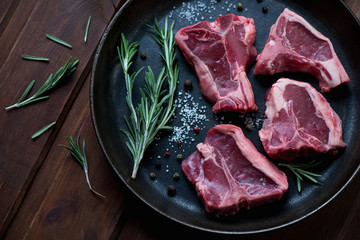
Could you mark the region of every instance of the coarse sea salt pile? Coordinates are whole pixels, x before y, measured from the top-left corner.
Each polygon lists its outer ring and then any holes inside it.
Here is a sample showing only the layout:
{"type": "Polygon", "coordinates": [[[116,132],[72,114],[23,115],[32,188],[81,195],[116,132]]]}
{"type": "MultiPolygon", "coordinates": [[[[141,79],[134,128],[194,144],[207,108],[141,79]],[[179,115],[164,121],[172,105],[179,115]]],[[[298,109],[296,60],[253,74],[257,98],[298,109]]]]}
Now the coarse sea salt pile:
{"type": "Polygon", "coordinates": [[[169,12],[169,16],[170,18],[174,15],[189,22],[196,22],[204,19],[203,13],[208,13],[215,9],[215,4],[218,2],[215,0],[206,1],[202,0],[198,0],[200,1],[188,2],[182,2],[181,6],[176,7],[176,6],[169,12]]]}
{"type": "Polygon", "coordinates": [[[186,91],[180,90],[177,97],[174,102],[177,106],[178,112],[174,117],[174,120],[179,119],[181,124],[176,124],[179,126],[173,126],[173,132],[169,139],[169,143],[176,143],[180,140],[182,146],[186,146],[186,144],[194,142],[196,133],[194,133],[193,128],[198,127],[200,131],[205,129],[205,122],[208,122],[209,120],[206,115],[207,107],[205,106],[201,106],[194,98],[190,93],[186,91]]]}
{"type": "MultiPolygon", "coordinates": [[[[205,20],[206,17],[209,20],[214,20],[219,16],[215,16],[214,13],[217,9],[225,10],[224,15],[225,13],[237,8],[235,3],[230,1],[225,1],[220,5],[221,2],[217,0],[199,0],[197,1],[187,2],[183,2],[178,6],[174,6],[172,10],[169,13],[169,18],[176,16],[178,17],[178,21],[184,20],[191,24],[194,23],[205,20]]],[[[220,16],[224,14],[219,14],[220,16]]]]}

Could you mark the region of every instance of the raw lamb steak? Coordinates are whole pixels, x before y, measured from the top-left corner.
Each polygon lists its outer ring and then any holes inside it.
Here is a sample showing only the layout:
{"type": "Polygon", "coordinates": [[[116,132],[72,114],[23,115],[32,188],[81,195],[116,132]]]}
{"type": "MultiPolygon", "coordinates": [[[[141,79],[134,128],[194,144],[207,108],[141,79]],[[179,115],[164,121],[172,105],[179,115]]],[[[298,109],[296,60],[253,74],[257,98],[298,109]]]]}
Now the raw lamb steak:
{"type": "Polygon", "coordinates": [[[266,152],[274,159],[279,158],[290,161],[299,156],[309,156],[327,152],[334,154],[338,152],[339,148],[344,148],[345,144],[342,139],[342,121],[323,96],[309,84],[285,78],[281,78],[270,88],[266,96],[266,109],[265,114],[267,118],[264,122],[262,128],[259,132],[259,135],[266,152]]]}
{"type": "Polygon", "coordinates": [[[260,153],[257,150],[250,140],[245,137],[240,127],[224,124],[211,128],[208,132],[204,142],[197,145],[197,151],[190,155],[186,160],[182,162],[182,168],[189,181],[195,185],[199,198],[203,201],[205,208],[208,212],[215,212],[216,215],[232,215],[236,213],[243,207],[248,208],[276,200],[281,198],[284,193],[288,188],[288,184],[286,175],[260,153]]]}
{"type": "Polygon", "coordinates": [[[207,21],[203,21],[191,26],[185,27],[179,30],[175,36],[175,39],[187,60],[195,69],[200,82],[201,92],[210,102],[215,103],[213,110],[214,113],[220,112],[233,111],[245,112],[257,110],[254,100],[254,95],[249,81],[246,75],[246,70],[254,64],[257,53],[256,49],[253,45],[256,33],[253,19],[245,18],[245,17],[229,14],[217,18],[215,22],[211,23],[207,21]]]}
{"type": "Polygon", "coordinates": [[[335,52],[332,44],[329,39],[324,36],[308,23],[305,19],[286,8],[271,28],[269,37],[262,53],[257,56],[257,64],[254,70],[255,74],[271,75],[277,73],[286,71],[293,72],[304,72],[312,75],[317,78],[322,92],[326,92],[335,87],[343,83],[348,83],[350,80],[344,68],[335,52]]]}

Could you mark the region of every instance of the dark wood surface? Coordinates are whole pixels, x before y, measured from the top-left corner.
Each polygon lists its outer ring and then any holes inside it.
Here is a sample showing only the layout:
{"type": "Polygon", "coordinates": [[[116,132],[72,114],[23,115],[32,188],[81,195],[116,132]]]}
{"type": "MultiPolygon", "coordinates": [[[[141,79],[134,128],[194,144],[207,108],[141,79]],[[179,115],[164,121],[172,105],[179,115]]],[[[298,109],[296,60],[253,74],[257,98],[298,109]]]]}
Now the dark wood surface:
{"type": "MultiPolygon", "coordinates": [[[[33,0],[0,0],[0,173],[0,239],[175,239],[198,238],[221,239],[360,239],[360,176],[356,177],[342,193],[325,207],[313,215],[293,225],[274,231],[251,235],[238,236],[214,234],[188,228],[175,223],[156,213],[131,194],[117,177],[108,163],[96,138],[90,113],[89,88],[94,53],[101,36],[112,17],[124,1],[108,0],[65,0],[55,1],[33,0]],[[38,89],[43,80],[65,63],[71,55],[81,60],[77,69],[67,83],[52,92],[49,100],[11,111],[5,111],[5,107],[17,101],[31,80],[36,79],[34,89],[38,89]],[[105,199],[96,197],[89,191],[82,169],[66,150],[57,145],[67,143],[66,136],[79,136],[85,140],[88,154],[90,177],[93,188],[106,195],[105,199]],[[56,120],[56,126],[37,139],[31,141],[31,135],[43,126],[56,120]],[[45,38],[47,32],[73,44],[72,50],[54,43],[45,38]],[[27,61],[20,58],[20,54],[26,54],[50,57],[50,62],[44,63],[27,61]],[[83,42],[84,32],[87,20],[91,14],[92,18],[87,44],[83,42]]],[[[360,0],[344,0],[358,18],[360,18],[360,0]]]]}

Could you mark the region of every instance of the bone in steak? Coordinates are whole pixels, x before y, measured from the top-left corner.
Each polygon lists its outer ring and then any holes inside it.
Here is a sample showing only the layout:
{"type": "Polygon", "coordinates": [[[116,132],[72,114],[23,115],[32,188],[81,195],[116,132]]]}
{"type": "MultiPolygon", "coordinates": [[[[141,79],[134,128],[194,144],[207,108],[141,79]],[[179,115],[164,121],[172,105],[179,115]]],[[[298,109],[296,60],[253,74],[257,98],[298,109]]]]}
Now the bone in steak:
{"type": "Polygon", "coordinates": [[[243,17],[232,14],[228,14],[217,18],[215,22],[211,23],[207,21],[203,21],[191,26],[185,27],[179,30],[175,36],[175,40],[182,51],[187,60],[195,69],[200,82],[201,93],[211,102],[216,104],[212,108],[214,113],[220,112],[233,111],[245,112],[257,110],[251,85],[246,75],[246,70],[255,63],[257,53],[256,49],[253,45],[256,33],[253,19],[243,17]]]}
{"type": "Polygon", "coordinates": [[[189,181],[195,185],[199,198],[203,201],[205,208],[208,212],[213,212],[217,215],[233,215],[239,211],[242,206],[248,208],[270,202],[280,199],[288,188],[287,176],[281,171],[256,149],[250,140],[245,137],[241,129],[235,125],[222,124],[211,128],[208,132],[204,142],[197,145],[197,150],[184,161],[182,163],[182,169],[189,181]]]}
{"type": "Polygon", "coordinates": [[[338,152],[339,148],[344,148],[345,144],[342,139],[342,121],[323,96],[310,85],[310,84],[289,79],[281,78],[270,88],[266,96],[266,109],[265,114],[267,118],[264,122],[262,128],[259,132],[259,135],[266,152],[274,159],[279,158],[290,161],[297,157],[304,156],[310,156],[326,152],[334,154],[338,152]]]}
{"type": "Polygon", "coordinates": [[[344,68],[335,52],[332,44],[329,39],[324,36],[308,23],[305,19],[286,8],[271,28],[269,37],[262,53],[257,56],[257,64],[254,70],[254,74],[272,75],[276,73],[287,71],[290,72],[304,72],[312,75],[317,78],[322,92],[326,92],[335,87],[343,83],[348,83],[350,80],[344,68]]]}

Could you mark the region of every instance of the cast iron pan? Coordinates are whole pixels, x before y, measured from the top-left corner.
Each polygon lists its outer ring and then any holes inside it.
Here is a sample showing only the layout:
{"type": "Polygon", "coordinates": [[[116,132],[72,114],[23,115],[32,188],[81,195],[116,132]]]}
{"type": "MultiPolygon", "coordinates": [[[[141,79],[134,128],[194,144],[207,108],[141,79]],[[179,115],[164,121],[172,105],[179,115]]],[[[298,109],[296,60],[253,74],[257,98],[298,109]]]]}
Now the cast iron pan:
{"type": "MultiPolygon", "coordinates": [[[[318,0],[303,0],[285,1],[265,0],[261,3],[251,0],[242,0],[243,11],[239,12],[236,7],[238,1],[194,0],[184,1],[170,0],[134,0],[127,2],[114,18],[107,29],[96,53],[91,82],[91,111],[97,135],[103,150],[114,170],[131,191],[155,210],[171,219],[188,226],[212,232],[241,234],[260,232],[278,228],[297,222],[315,212],[340,193],[359,169],[360,157],[359,113],[360,71],[360,25],[347,7],[340,1],[318,0]],[[124,80],[117,54],[117,48],[120,42],[120,34],[124,33],[130,42],[140,41],[139,53],[146,52],[147,59],[141,59],[140,54],[136,54],[132,70],[150,65],[157,74],[163,63],[158,54],[159,48],[149,35],[153,32],[145,25],[154,23],[155,16],[162,25],[166,16],[170,16],[170,20],[176,20],[175,32],[180,28],[202,20],[214,21],[217,16],[232,13],[254,18],[257,34],[255,44],[259,54],[267,39],[270,28],[285,7],[290,9],[301,15],[326,36],[330,38],[338,55],[350,77],[351,81],[348,85],[339,87],[324,95],[343,122],[343,138],[348,147],[336,157],[320,156],[326,162],[317,170],[321,175],[321,186],[303,182],[301,194],[297,192],[295,179],[288,171],[289,189],[280,201],[247,210],[242,210],[235,216],[218,218],[206,213],[202,204],[198,199],[193,185],[189,183],[181,171],[180,162],[175,158],[180,152],[185,158],[195,151],[196,144],[204,140],[207,130],[217,124],[230,122],[243,127],[244,117],[238,114],[224,114],[216,116],[211,111],[212,104],[204,100],[200,92],[197,78],[194,71],[185,60],[181,52],[177,48],[177,60],[180,70],[180,77],[176,96],[178,100],[185,95],[183,83],[187,78],[193,81],[193,90],[189,93],[193,97],[192,104],[198,104],[207,118],[190,126],[198,125],[201,130],[199,134],[187,133],[188,140],[180,148],[170,140],[172,131],[162,133],[159,140],[151,145],[142,162],[136,180],[131,180],[131,174],[133,161],[125,143],[127,139],[119,130],[126,127],[123,116],[129,114],[125,98],[126,93],[124,80]],[[167,196],[167,186],[172,184],[176,186],[177,191],[174,197],[167,196]],[[161,169],[155,169],[155,161],[159,158],[162,164],[161,169]],[[156,172],[156,180],[149,180],[149,172],[156,172]],[[174,182],[172,175],[176,172],[180,173],[180,179],[174,182]],[[167,148],[170,152],[170,158],[163,158],[167,148]],[[263,5],[269,9],[265,15],[262,10],[263,5]]],[[[253,130],[248,131],[243,128],[245,134],[255,145],[259,151],[265,154],[257,134],[265,111],[264,97],[267,90],[279,77],[284,76],[311,83],[319,91],[317,80],[308,75],[286,73],[273,76],[254,76],[252,67],[248,73],[255,95],[255,100],[260,109],[255,113],[247,116],[253,120],[253,130]]],[[[139,77],[134,88],[135,100],[139,97],[137,89],[143,84],[144,71],[139,77]]],[[[171,126],[183,126],[179,116],[171,122],[171,126]]],[[[176,110],[178,115],[181,107],[176,110]]]]}

